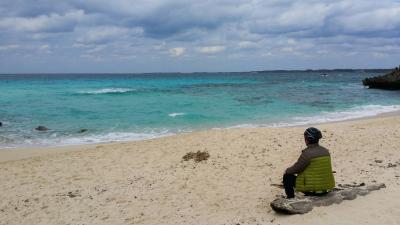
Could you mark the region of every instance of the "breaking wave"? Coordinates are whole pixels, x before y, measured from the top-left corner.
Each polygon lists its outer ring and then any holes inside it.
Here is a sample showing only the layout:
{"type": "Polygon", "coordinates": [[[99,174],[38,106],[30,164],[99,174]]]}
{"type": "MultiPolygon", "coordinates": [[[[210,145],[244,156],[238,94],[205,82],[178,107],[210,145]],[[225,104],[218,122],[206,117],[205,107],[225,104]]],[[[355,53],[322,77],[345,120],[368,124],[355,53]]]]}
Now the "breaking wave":
{"type": "Polygon", "coordinates": [[[120,93],[125,93],[132,92],[136,91],[136,89],[124,88],[102,88],[104,89],[90,90],[84,91],[80,91],[77,93],[84,94],[103,94],[120,93]]]}
{"type": "Polygon", "coordinates": [[[173,117],[182,116],[186,115],[186,113],[178,112],[176,113],[172,113],[168,114],[168,116],[173,117]]]}
{"type": "Polygon", "coordinates": [[[17,138],[13,139],[0,136],[0,148],[30,147],[35,146],[65,146],[72,145],[89,144],[104,143],[118,141],[135,141],[152,139],[157,138],[174,135],[176,133],[170,132],[167,129],[162,131],[157,131],[144,133],[128,132],[113,132],[97,134],[82,135],[78,136],[68,135],[60,135],[54,134],[50,136],[52,137],[40,138],[25,139],[17,138]]]}
{"type": "Polygon", "coordinates": [[[316,115],[304,116],[298,116],[287,119],[280,122],[276,122],[261,124],[243,124],[235,126],[229,128],[240,128],[263,127],[278,127],[299,126],[311,124],[317,124],[333,122],[343,121],[362,118],[367,117],[376,116],[380,114],[389,113],[393,112],[400,111],[400,105],[390,105],[386,106],[380,105],[365,105],[351,108],[346,110],[330,112],[323,112],[316,115]]]}

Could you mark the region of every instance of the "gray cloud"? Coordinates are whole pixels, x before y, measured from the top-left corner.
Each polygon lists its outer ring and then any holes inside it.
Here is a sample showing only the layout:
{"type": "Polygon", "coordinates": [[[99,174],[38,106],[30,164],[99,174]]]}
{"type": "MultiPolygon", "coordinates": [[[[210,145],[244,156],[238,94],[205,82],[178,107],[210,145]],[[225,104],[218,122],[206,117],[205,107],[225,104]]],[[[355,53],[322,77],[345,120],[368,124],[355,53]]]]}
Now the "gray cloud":
{"type": "Polygon", "coordinates": [[[235,60],[253,59],[249,65],[270,65],[264,59],[275,60],[285,67],[284,57],[295,57],[298,67],[305,66],[304,61],[313,59],[317,61],[325,57],[338,66],[342,64],[341,59],[359,54],[374,61],[377,57],[387,64],[395,62],[393,58],[397,57],[400,44],[400,2],[393,0],[374,1],[370,0],[340,1],[297,1],[277,0],[261,1],[229,0],[207,1],[171,0],[139,0],[135,1],[125,0],[108,1],[104,0],[89,0],[85,1],[71,0],[56,2],[48,0],[38,0],[33,3],[27,0],[2,0],[0,4],[0,49],[1,65],[9,64],[7,68],[23,55],[39,54],[42,60],[53,60],[57,57],[64,62],[82,56],[87,65],[91,65],[90,61],[102,59],[104,63],[113,63],[117,60],[128,60],[134,60],[141,65],[160,63],[174,59],[176,64],[168,64],[180,70],[179,60],[186,60],[184,68],[195,71],[197,62],[205,57],[213,56],[225,62],[218,65],[239,65],[235,60]]]}

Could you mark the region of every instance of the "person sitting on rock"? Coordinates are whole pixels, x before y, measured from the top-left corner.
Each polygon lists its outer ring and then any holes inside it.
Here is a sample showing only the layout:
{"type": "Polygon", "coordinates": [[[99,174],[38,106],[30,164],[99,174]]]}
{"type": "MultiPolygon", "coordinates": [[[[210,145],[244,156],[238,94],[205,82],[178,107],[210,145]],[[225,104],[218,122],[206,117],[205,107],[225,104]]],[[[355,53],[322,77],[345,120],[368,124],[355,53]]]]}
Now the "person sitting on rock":
{"type": "Polygon", "coordinates": [[[322,195],[327,193],[335,187],[335,182],[332,169],[330,153],[327,149],[319,145],[319,141],[322,137],[321,131],[314,127],[310,127],[304,131],[304,139],[307,146],[302,152],[296,163],[294,163],[291,167],[287,168],[283,177],[283,184],[287,198],[295,198],[295,191],[304,193],[307,195],[322,195]]]}

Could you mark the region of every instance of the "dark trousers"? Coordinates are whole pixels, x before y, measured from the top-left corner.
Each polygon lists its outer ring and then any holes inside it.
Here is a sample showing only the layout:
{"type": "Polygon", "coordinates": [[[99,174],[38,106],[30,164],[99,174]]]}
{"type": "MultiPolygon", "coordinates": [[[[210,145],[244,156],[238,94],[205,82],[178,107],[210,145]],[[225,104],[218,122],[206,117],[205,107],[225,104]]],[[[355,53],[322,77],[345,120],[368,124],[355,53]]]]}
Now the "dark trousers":
{"type": "Polygon", "coordinates": [[[287,198],[294,198],[295,196],[294,192],[295,193],[294,189],[296,182],[296,176],[293,174],[284,174],[283,179],[283,183],[286,195],[287,195],[287,198]]]}
{"type": "MultiPolygon", "coordinates": [[[[295,194],[294,188],[296,184],[296,175],[292,174],[284,174],[283,179],[283,183],[286,195],[287,195],[287,198],[294,198],[295,196],[294,192],[295,194]]],[[[327,191],[324,191],[320,193],[310,192],[304,192],[305,196],[322,196],[328,193],[327,191]]]]}

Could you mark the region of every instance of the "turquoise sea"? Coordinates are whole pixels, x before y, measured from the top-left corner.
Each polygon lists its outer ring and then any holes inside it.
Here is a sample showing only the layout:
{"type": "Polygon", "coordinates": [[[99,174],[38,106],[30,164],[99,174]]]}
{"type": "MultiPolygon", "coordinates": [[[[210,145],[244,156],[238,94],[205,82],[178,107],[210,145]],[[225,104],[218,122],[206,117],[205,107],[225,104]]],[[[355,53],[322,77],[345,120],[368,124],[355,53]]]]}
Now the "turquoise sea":
{"type": "Polygon", "coordinates": [[[361,80],[367,77],[382,74],[386,71],[364,70],[335,70],[331,71],[276,71],[232,73],[110,74],[36,74],[0,75],[0,120],[3,124],[0,128],[0,148],[6,148],[22,146],[46,146],[91,143],[125,140],[139,140],[186,132],[216,128],[271,126],[287,126],[343,120],[375,115],[386,112],[400,110],[400,92],[367,89],[362,86],[361,80]],[[39,125],[43,125],[51,129],[45,133],[33,129],[39,125]],[[80,134],[80,129],[88,129],[80,134]]]}

